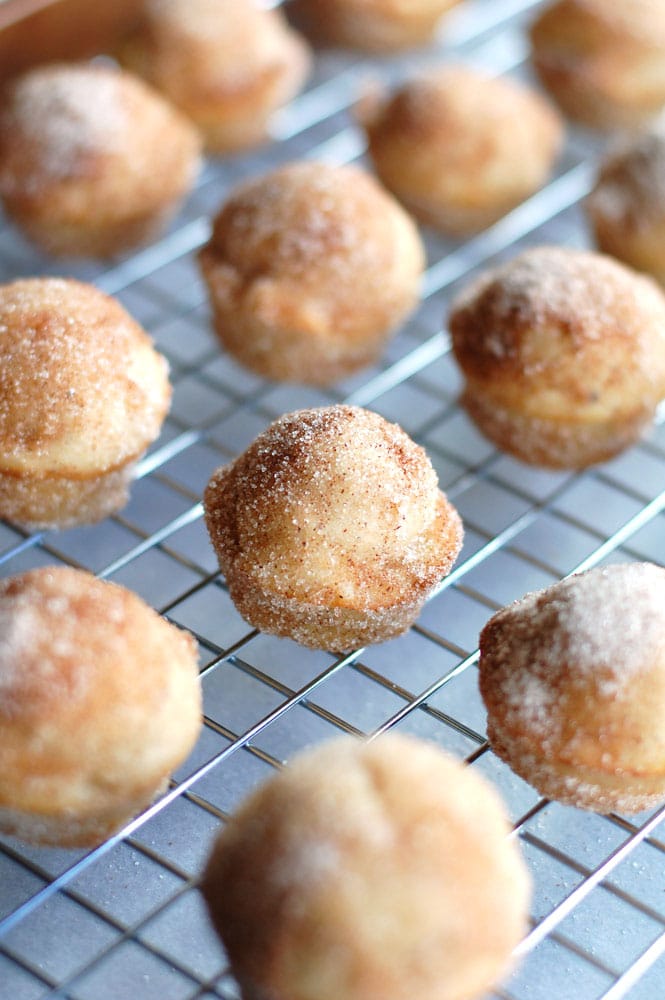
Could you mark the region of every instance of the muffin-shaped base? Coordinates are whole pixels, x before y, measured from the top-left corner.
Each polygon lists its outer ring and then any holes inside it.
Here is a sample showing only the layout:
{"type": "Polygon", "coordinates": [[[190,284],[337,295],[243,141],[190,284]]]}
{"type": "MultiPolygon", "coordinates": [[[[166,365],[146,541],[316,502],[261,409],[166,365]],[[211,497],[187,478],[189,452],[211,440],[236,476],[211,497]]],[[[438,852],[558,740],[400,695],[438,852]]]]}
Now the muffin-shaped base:
{"type": "Polygon", "coordinates": [[[480,431],[501,450],[527,463],[555,469],[581,469],[610,459],[638,441],[652,424],[653,408],[641,405],[633,415],[623,414],[613,419],[594,421],[570,419],[563,411],[559,419],[533,416],[503,406],[500,398],[493,399],[484,382],[476,387],[468,381],[460,402],[480,431]]]}
{"type": "MultiPolygon", "coordinates": [[[[230,595],[238,611],[255,627],[268,633],[290,638],[303,645],[339,651],[345,651],[388,640],[405,632],[417,618],[428,595],[428,590],[419,587],[410,599],[406,595],[399,601],[381,606],[354,607],[343,604],[322,604],[287,595],[279,591],[277,580],[275,590],[268,590],[264,580],[257,582],[250,573],[234,571],[227,578],[230,595]]],[[[459,548],[460,524],[457,514],[441,492],[439,498],[439,513],[431,529],[432,547],[439,546],[450,553],[448,559],[440,561],[437,568],[437,579],[445,576],[451,568],[459,548]]]]}
{"type": "Polygon", "coordinates": [[[120,510],[126,505],[130,486],[134,477],[135,463],[131,461],[123,467],[101,475],[82,478],[72,478],[50,475],[40,476],[0,473],[0,515],[28,530],[48,529],[55,527],[63,529],[84,524],[93,524],[120,510]]]}

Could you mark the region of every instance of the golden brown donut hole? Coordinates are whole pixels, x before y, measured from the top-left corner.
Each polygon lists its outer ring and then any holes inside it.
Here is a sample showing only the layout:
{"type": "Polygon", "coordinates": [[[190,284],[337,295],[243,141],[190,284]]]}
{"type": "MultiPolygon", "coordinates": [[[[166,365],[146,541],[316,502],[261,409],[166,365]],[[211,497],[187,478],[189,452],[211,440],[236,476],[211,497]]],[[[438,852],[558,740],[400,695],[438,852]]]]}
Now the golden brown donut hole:
{"type": "Polygon", "coordinates": [[[0,830],[31,842],[71,847],[95,845],[116,831],[162,791],[170,773],[186,758],[198,735],[201,723],[201,698],[198,678],[196,644],[190,635],[170,625],[131,591],[69,567],[46,567],[0,581],[0,617],[3,623],[0,650],[0,830]]]}
{"type": "Polygon", "coordinates": [[[222,832],[207,862],[202,888],[214,926],[220,934],[244,997],[287,997],[291,1000],[466,1000],[478,999],[509,969],[511,952],[524,932],[530,882],[496,793],[482,778],[427,742],[390,733],[367,745],[345,737],[300,754],[285,770],[259,788],[241,807],[222,832]]]}
{"type": "Polygon", "coordinates": [[[145,243],[158,236],[194,182],[199,164],[200,141],[195,128],[154,90],[130,74],[103,65],[53,64],[28,71],[6,86],[0,104],[0,193],[6,212],[27,237],[48,254],[106,258],[145,243]]]}
{"type": "Polygon", "coordinates": [[[273,113],[293,98],[302,87],[310,67],[309,49],[303,38],[290,29],[280,9],[266,9],[256,0],[149,0],[144,4],[141,20],[134,34],[127,38],[118,55],[124,64],[158,89],[195,123],[203,136],[207,152],[219,154],[248,149],[267,140],[273,113]]]}
{"type": "Polygon", "coordinates": [[[367,134],[369,156],[381,181],[417,218],[451,236],[463,236],[486,228],[541,187],[547,181],[562,143],[563,129],[559,114],[539,93],[509,78],[492,78],[462,65],[444,65],[407,80],[391,94],[371,89],[360,101],[356,112],[367,134]]]}
{"type": "Polygon", "coordinates": [[[533,63],[541,80],[569,117],[588,126],[607,130],[634,126],[647,120],[665,106],[665,8],[660,0],[557,0],[541,10],[531,27],[533,63]]]}
{"type": "Polygon", "coordinates": [[[241,614],[255,627],[311,646],[341,651],[390,638],[405,631],[414,621],[427,597],[450,569],[462,544],[461,518],[438,487],[436,475],[427,455],[397,426],[362,408],[339,405],[289,413],[269,426],[239,458],[214,474],[204,494],[205,521],[233,600],[241,614]]]}
{"type": "Polygon", "coordinates": [[[214,328],[223,346],[242,364],[268,379],[328,385],[374,362],[395,330],[417,304],[425,253],[415,225],[393,198],[379,186],[371,176],[357,168],[333,166],[313,161],[293,162],[240,185],[230,195],[215,218],[211,240],[198,256],[212,305],[214,328]]]}
{"type": "Polygon", "coordinates": [[[466,380],[461,402],[481,431],[501,449],[526,462],[557,468],[582,468],[612,457],[638,440],[651,424],[658,404],[665,394],[665,298],[654,282],[604,255],[560,247],[534,247],[474,279],[453,303],[449,321],[455,356],[466,380]]]}
{"type": "Polygon", "coordinates": [[[577,575],[541,591],[530,594],[495,614],[484,628],[480,642],[480,689],[488,711],[488,734],[494,751],[544,796],[601,813],[615,811],[632,813],[653,807],[665,799],[665,731],[662,724],[665,707],[665,568],[647,563],[612,565],[577,575]]]}
{"type": "Polygon", "coordinates": [[[125,505],[137,461],[159,434],[171,397],[167,362],[153,347],[151,339],[117,301],[90,285],[69,279],[36,278],[19,280],[0,287],[0,515],[30,528],[68,527],[97,521],[125,505]]]}

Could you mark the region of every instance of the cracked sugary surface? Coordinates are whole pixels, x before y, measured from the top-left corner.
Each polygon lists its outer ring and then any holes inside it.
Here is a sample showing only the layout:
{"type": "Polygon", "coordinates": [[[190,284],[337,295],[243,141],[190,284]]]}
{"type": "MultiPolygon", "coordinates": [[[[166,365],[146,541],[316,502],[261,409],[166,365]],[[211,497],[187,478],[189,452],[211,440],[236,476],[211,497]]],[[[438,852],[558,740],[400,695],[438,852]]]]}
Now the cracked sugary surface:
{"type": "Polygon", "coordinates": [[[324,613],[342,629],[345,615],[373,618],[379,630],[382,618],[393,613],[403,628],[402,616],[408,611],[412,620],[429,591],[450,568],[461,544],[461,521],[438,488],[436,476],[427,455],[398,426],[357,407],[335,406],[294,412],[277,421],[233,464],[215,473],[205,494],[206,517],[211,537],[235,599],[252,622],[252,606],[244,606],[248,594],[258,590],[276,620],[260,624],[281,634],[280,609],[300,615],[299,638],[307,633],[308,619],[324,613]]]}

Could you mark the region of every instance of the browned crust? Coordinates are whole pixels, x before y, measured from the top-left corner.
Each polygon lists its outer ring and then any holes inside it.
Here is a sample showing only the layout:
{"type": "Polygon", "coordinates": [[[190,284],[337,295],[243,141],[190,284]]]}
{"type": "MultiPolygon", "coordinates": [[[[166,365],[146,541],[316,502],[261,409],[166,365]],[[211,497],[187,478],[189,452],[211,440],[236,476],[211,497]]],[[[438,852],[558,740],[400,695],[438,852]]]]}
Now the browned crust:
{"type": "Polygon", "coordinates": [[[119,50],[120,59],[127,67],[145,78],[194,121],[204,137],[206,149],[214,154],[250,148],[266,140],[272,113],[293,98],[302,87],[310,69],[310,52],[305,40],[289,27],[281,11],[228,0],[171,0],[166,4],[146,5],[140,25],[119,50]]]}
{"type": "Polygon", "coordinates": [[[562,248],[534,247],[498,268],[489,270],[469,285],[452,305],[450,325],[455,356],[468,383],[462,400],[473,418],[491,439],[523,459],[554,466],[581,467],[609,456],[634,441],[649,423],[660,399],[665,395],[665,299],[655,283],[602,255],[562,248]]]}
{"type": "Polygon", "coordinates": [[[353,407],[338,406],[296,412],[278,420],[234,463],[213,475],[204,495],[206,523],[234,602],[250,623],[269,632],[294,638],[305,645],[341,651],[386,639],[403,632],[412,623],[433,587],[450,569],[462,544],[461,518],[436,487],[436,479],[426,454],[399,429],[376,415],[353,407]]]}
{"type": "Polygon", "coordinates": [[[98,581],[88,573],[64,567],[44,567],[0,582],[0,611],[4,625],[0,645],[0,674],[3,696],[0,706],[0,823],[4,831],[40,842],[70,846],[97,843],[157,795],[172,770],[187,756],[200,729],[200,694],[196,664],[196,646],[192,637],[167,623],[133,593],[117,585],[98,581]]]}
{"type": "Polygon", "coordinates": [[[472,233],[488,226],[541,187],[549,175],[562,142],[563,130],[559,114],[540,94],[508,78],[491,78],[462,65],[445,65],[408,80],[391,95],[370,92],[358,105],[358,116],[367,133],[370,157],[381,180],[417,218],[454,237],[472,233]]]}
{"type": "Polygon", "coordinates": [[[560,0],[545,8],[530,27],[534,66],[543,83],[568,116],[584,124],[601,129],[626,128],[639,124],[655,114],[665,103],[665,14],[660,0],[621,0],[610,4],[600,0],[560,0]]]}
{"type": "Polygon", "coordinates": [[[418,299],[425,254],[415,226],[401,208],[369,175],[353,167],[332,167],[319,163],[301,162],[288,165],[237,187],[217,215],[211,240],[198,257],[210,293],[216,331],[223,345],[243,364],[265,377],[325,386],[373,361],[394,331],[414,307],[418,299]]]}
{"type": "Polygon", "coordinates": [[[598,812],[620,811],[634,813],[654,806],[665,798],[665,742],[661,728],[665,701],[665,568],[644,564],[613,565],[577,576],[526,597],[492,616],[480,636],[480,690],[488,712],[488,734],[493,749],[520,775],[545,796],[598,812]]]}
{"type": "Polygon", "coordinates": [[[485,993],[510,967],[510,953],[524,931],[530,884],[499,800],[486,782],[428,743],[391,733],[366,746],[349,738],[333,741],[297,757],[287,769],[255,791],[226,826],[209,857],[201,887],[214,924],[220,934],[245,997],[274,997],[367,1000],[377,998],[435,1000],[467,1000],[485,993]]]}
{"type": "Polygon", "coordinates": [[[12,82],[3,93],[0,114],[0,194],[8,214],[34,243],[53,255],[108,257],[127,250],[157,236],[193,183],[199,164],[200,140],[193,126],[153,90],[131,75],[97,65],[55,64],[33,70],[12,82]]]}
{"type": "Polygon", "coordinates": [[[329,44],[376,53],[388,53],[423,45],[431,40],[441,19],[460,0],[411,0],[410,4],[396,3],[391,0],[375,0],[369,3],[364,0],[291,0],[292,15],[297,25],[319,44],[329,44]]]}

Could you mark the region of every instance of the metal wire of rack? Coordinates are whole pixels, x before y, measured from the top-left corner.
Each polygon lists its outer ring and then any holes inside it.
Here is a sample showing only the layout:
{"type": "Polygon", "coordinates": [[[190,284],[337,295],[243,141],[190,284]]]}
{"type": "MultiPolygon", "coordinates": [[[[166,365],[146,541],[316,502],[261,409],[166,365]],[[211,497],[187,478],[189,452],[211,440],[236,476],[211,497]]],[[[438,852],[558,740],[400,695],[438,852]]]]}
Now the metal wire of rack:
{"type": "MultiPolygon", "coordinates": [[[[142,463],[128,508],[96,527],[30,534],[0,523],[0,563],[3,576],[48,563],[74,564],[133,588],[169,618],[195,632],[201,651],[206,726],[194,753],[174,777],[168,793],[111,840],[89,853],[31,848],[10,838],[0,838],[0,998],[23,1000],[45,997],[84,1000],[237,998],[237,990],[206,920],[196,882],[212,838],[245,793],[298,750],[340,732],[371,736],[394,727],[434,740],[496,782],[508,805],[535,883],[531,931],[520,947],[521,965],[493,996],[505,1000],[654,1000],[665,995],[665,842],[657,833],[665,808],[638,818],[590,815],[540,799],[489,751],[475,675],[477,633],[491,613],[506,602],[575,570],[608,561],[642,559],[665,563],[665,428],[660,424],[649,438],[610,463],[576,474],[529,469],[498,453],[480,437],[457,406],[459,380],[441,324],[450,297],[477,269],[535,243],[588,244],[579,204],[591,183],[599,142],[572,129],[556,175],[544,190],[483,234],[462,244],[425,233],[429,256],[423,305],[391,344],[381,365],[327,391],[273,385],[241,370],[220,351],[210,331],[205,294],[193,255],[207,237],[209,217],[237,179],[303,155],[341,163],[363,158],[363,141],[349,111],[368,73],[395,80],[414,67],[414,57],[372,62],[351,55],[323,53],[308,88],[276,121],[274,145],[248,157],[208,163],[192,196],[167,235],[152,247],[103,269],[88,263],[66,271],[117,296],[153,336],[171,363],[175,401],[164,434],[142,463]],[[443,486],[465,519],[466,541],[461,559],[411,630],[399,640],[338,658],[251,631],[230,603],[202,524],[200,497],[211,471],[246,446],[270,420],[289,409],[344,400],[366,405],[399,423],[428,449],[443,486]]],[[[452,14],[440,48],[425,58],[461,58],[496,73],[529,74],[524,26],[539,4],[533,0],[467,0],[452,14]]],[[[0,281],[28,274],[62,273],[62,266],[39,256],[7,225],[0,227],[0,281]]]]}

